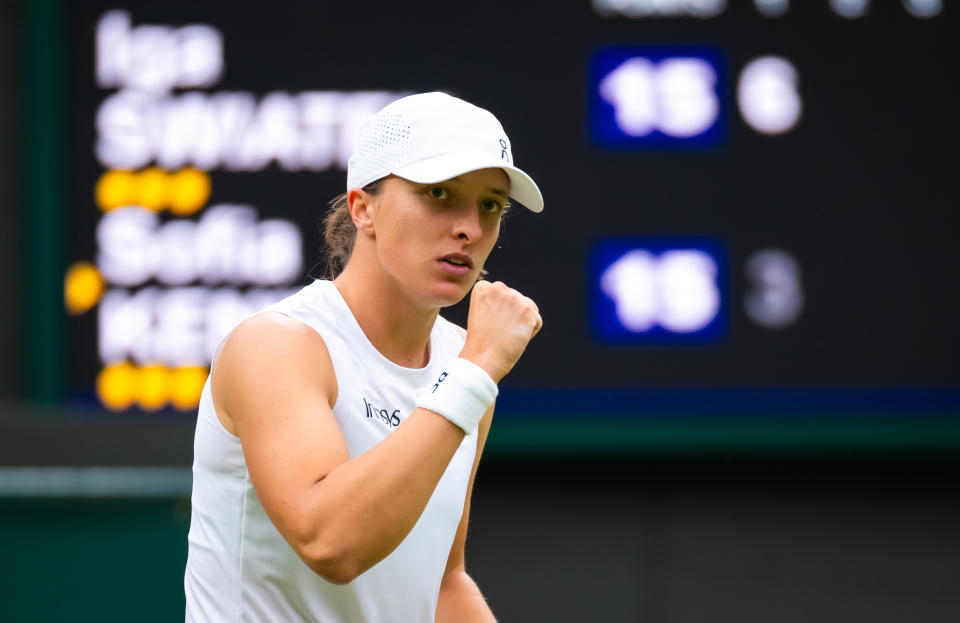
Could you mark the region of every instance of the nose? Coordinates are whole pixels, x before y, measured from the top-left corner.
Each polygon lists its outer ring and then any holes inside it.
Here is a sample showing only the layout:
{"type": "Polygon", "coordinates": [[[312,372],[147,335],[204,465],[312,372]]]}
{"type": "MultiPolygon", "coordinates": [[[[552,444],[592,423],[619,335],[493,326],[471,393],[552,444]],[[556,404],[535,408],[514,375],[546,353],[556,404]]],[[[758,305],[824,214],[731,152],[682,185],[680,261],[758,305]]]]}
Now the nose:
{"type": "Polygon", "coordinates": [[[453,234],[458,239],[468,243],[478,240],[482,235],[483,231],[480,219],[479,209],[474,206],[462,205],[457,209],[453,229],[453,234]]]}

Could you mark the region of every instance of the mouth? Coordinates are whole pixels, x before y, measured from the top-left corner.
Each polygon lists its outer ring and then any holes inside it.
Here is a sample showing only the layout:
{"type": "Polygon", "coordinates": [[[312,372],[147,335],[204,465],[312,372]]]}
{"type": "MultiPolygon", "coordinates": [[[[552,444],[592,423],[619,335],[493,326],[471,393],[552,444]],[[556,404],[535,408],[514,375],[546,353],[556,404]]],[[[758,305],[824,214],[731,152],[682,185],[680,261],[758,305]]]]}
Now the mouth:
{"type": "Polygon", "coordinates": [[[473,264],[471,258],[467,255],[459,253],[455,253],[446,255],[440,258],[440,261],[453,266],[460,267],[464,267],[472,270],[473,264]]]}

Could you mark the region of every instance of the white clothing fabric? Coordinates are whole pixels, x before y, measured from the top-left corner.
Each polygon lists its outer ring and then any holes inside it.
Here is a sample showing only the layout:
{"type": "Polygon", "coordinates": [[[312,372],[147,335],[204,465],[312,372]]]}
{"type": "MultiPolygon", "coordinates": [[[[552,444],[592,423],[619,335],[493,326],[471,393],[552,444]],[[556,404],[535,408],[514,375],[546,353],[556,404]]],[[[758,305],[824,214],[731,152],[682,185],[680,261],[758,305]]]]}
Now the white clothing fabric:
{"type": "MultiPolygon", "coordinates": [[[[412,531],[390,555],[347,585],[333,585],[312,572],[285,541],[264,512],[250,481],[239,439],[224,429],[214,411],[209,378],[201,395],[194,446],[192,510],[185,580],[186,622],[292,622],[357,623],[364,622],[433,623],[441,579],[462,513],[468,483],[477,448],[477,432],[465,437],[412,531]]],[[[430,335],[430,362],[422,369],[403,368],[388,360],[370,343],[333,282],[318,280],[269,308],[299,320],[314,328],[323,338],[331,357],[338,384],[338,398],[333,411],[353,458],[380,442],[413,411],[415,400],[423,389],[434,383],[445,362],[457,356],[464,342],[454,325],[438,317],[430,335]]]]}

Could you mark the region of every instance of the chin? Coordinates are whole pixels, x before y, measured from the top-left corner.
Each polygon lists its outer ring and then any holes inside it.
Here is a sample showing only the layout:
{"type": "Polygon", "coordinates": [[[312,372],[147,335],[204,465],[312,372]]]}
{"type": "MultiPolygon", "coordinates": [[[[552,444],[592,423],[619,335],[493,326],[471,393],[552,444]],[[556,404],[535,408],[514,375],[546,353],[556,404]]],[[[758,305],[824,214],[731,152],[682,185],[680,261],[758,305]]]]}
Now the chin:
{"type": "Polygon", "coordinates": [[[448,307],[454,305],[464,299],[469,293],[474,282],[472,281],[467,285],[462,283],[452,282],[444,282],[432,288],[430,293],[431,307],[448,307]]]}

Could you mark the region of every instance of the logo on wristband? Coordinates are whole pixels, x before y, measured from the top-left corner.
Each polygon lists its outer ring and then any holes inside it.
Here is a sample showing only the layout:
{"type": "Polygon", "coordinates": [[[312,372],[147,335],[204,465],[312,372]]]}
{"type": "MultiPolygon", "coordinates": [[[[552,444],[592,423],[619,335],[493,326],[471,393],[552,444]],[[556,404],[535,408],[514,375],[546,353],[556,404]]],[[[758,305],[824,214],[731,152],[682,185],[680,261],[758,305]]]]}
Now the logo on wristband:
{"type": "Polygon", "coordinates": [[[436,383],[432,386],[431,393],[435,393],[439,386],[444,380],[448,375],[448,373],[447,372],[443,372],[439,377],[437,383],[436,383]]]}

